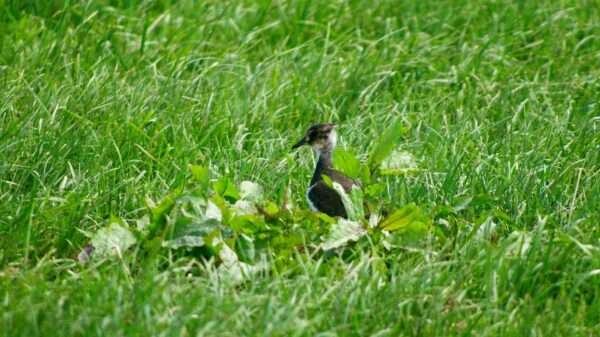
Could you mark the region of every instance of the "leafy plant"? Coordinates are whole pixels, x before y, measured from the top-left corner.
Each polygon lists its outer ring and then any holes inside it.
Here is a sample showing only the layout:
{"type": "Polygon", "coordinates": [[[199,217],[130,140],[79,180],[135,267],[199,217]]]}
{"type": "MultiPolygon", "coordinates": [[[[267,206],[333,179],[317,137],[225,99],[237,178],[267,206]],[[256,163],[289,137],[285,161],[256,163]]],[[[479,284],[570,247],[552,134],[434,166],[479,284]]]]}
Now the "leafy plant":
{"type": "Polygon", "coordinates": [[[335,169],[346,174],[348,176],[354,179],[360,178],[362,170],[362,165],[360,161],[350,152],[342,148],[336,148],[333,154],[333,160],[335,169]]]}
{"type": "Polygon", "coordinates": [[[324,250],[329,250],[341,247],[345,245],[351,241],[356,241],[363,236],[367,234],[367,232],[359,221],[355,221],[343,219],[339,219],[338,221],[333,224],[331,231],[327,237],[322,244],[321,247],[324,250]]]}
{"type": "Polygon", "coordinates": [[[139,241],[133,231],[125,224],[123,220],[113,217],[112,217],[107,226],[97,231],[91,238],[91,244],[94,248],[96,254],[106,257],[122,257],[120,256],[139,241]]]}
{"type": "Polygon", "coordinates": [[[251,181],[243,181],[237,184],[227,175],[212,180],[213,175],[207,167],[191,165],[190,172],[195,181],[189,188],[177,188],[170,192],[157,204],[148,198],[148,213],[137,222],[137,228],[132,228],[124,220],[112,219],[107,227],[101,229],[91,236],[91,245],[96,251],[97,256],[109,257],[123,254],[129,248],[139,242],[143,246],[201,255],[206,260],[215,263],[220,275],[234,283],[243,281],[245,276],[267,270],[266,255],[275,256],[275,263],[306,244],[306,238],[312,238],[307,245],[317,251],[327,251],[347,248],[367,235],[374,245],[386,245],[379,232],[412,233],[426,233],[433,222],[424,210],[413,204],[406,205],[378,223],[379,216],[373,213],[373,205],[379,203],[386,188],[378,179],[379,175],[406,174],[416,170],[416,165],[408,153],[396,151],[402,130],[400,122],[395,122],[373,145],[368,163],[363,164],[349,151],[338,149],[334,158],[337,168],[352,177],[365,179],[364,189],[354,185],[349,194],[336,182],[326,181],[340,196],[348,215],[347,219],[334,219],[322,214],[315,215],[302,209],[286,207],[282,208],[265,198],[263,186],[251,181]],[[365,217],[365,203],[369,210],[369,221],[365,217]],[[293,226],[294,223],[304,223],[301,227],[293,226]]]}
{"type": "MultiPolygon", "coordinates": [[[[336,149],[334,156],[334,164],[336,169],[353,178],[363,177],[364,192],[355,186],[348,197],[342,187],[334,183],[333,187],[340,195],[350,220],[358,221],[364,219],[364,211],[363,204],[366,204],[370,212],[377,212],[381,203],[380,198],[385,190],[385,185],[377,179],[382,175],[402,175],[420,172],[413,155],[406,151],[398,151],[399,144],[404,130],[401,120],[397,118],[373,144],[366,164],[362,164],[353,154],[343,149],[336,149]],[[367,200],[363,200],[365,196],[367,200]]],[[[398,231],[402,229],[428,229],[432,222],[425,212],[412,203],[402,208],[382,221],[378,226],[382,229],[388,231],[398,231]]]]}
{"type": "MultiPolygon", "coordinates": [[[[232,179],[221,177],[208,186],[194,184],[194,188],[174,190],[158,203],[148,200],[148,214],[136,221],[137,227],[132,227],[124,220],[112,219],[108,226],[90,235],[94,250],[92,258],[120,256],[135,244],[151,247],[158,241],[163,249],[192,253],[195,249],[204,247],[200,255],[216,264],[220,275],[232,282],[241,282],[245,276],[267,270],[269,266],[265,258],[269,254],[273,255],[276,261],[287,256],[304,245],[308,236],[318,239],[308,245],[314,249],[331,250],[346,247],[366,235],[374,235],[379,228],[370,226],[365,217],[363,206],[363,190],[355,186],[348,195],[338,183],[332,183],[333,187],[341,196],[348,213],[348,219],[334,219],[322,214],[317,216],[302,209],[282,209],[264,197],[263,188],[254,182],[245,181],[236,186],[232,179]],[[290,226],[293,222],[305,223],[302,227],[290,226]]],[[[423,213],[418,216],[403,217],[403,226],[422,226],[429,223],[423,213]]],[[[381,229],[393,231],[386,225],[380,225],[381,229]]],[[[418,212],[413,204],[411,210],[418,212]]]]}
{"type": "Polygon", "coordinates": [[[401,121],[395,121],[374,144],[366,164],[361,163],[351,152],[338,148],[333,156],[336,168],[353,178],[363,180],[364,190],[355,185],[348,195],[338,183],[327,181],[340,195],[349,219],[333,219],[323,215],[314,216],[304,210],[287,207],[283,209],[265,198],[263,187],[252,181],[243,181],[237,185],[228,175],[213,179],[209,168],[190,164],[190,172],[195,182],[191,188],[177,188],[170,192],[157,204],[148,198],[148,214],[136,222],[141,226],[132,229],[124,220],[112,219],[108,226],[91,235],[91,245],[95,250],[95,255],[109,257],[121,254],[136,243],[140,243],[144,246],[187,252],[200,248],[205,259],[213,259],[218,262],[221,273],[239,282],[242,275],[265,269],[264,254],[275,254],[275,258],[287,255],[305,243],[306,236],[318,239],[308,245],[316,249],[331,250],[346,247],[367,234],[377,239],[376,231],[401,232],[413,229],[427,229],[432,222],[423,210],[413,204],[405,206],[376,225],[377,217],[370,214],[370,222],[365,219],[365,203],[372,214],[386,188],[377,178],[381,175],[410,173],[417,168],[409,153],[396,151],[402,132],[401,121]],[[304,229],[289,225],[298,220],[305,224],[304,229]],[[251,268],[259,262],[261,268],[251,268]]]}
{"type": "Polygon", "coordinates": [[[397,231],[400,232],[412,229],[413,230],[426,230],[431,224],[431,220],[429,216],[422,211],[419,207],[414,204],[410,204],[403,207],[399,210],[393,213],[384,220],[379,223],[379,228],[386,231],[393,232],[397,231]]]}

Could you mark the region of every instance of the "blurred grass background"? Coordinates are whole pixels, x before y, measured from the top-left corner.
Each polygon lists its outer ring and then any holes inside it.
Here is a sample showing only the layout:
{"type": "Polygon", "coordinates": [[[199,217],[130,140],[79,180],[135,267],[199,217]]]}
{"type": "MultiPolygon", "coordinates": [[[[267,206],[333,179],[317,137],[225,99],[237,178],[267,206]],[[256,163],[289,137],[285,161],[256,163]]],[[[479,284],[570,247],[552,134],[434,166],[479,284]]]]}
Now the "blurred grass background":
{"type": "MultiPolygon", "coordinates": [[[[600,158],[600,4],[596,1],[294,1],[14,1],[0,0],[0,227],[3,335],[64,335],[318,335],[521,335],[598,335],[600,183],[598,177],[600,158]],[[319,263],[298,255],[304,277],[289,278],[279,275],[258,279],[243,289],[228,289],[208,279],[191,282],[177,271],[177,262],[165,271],[158,262],[131,279],[128,272],[139,260],[81,271],[71,260],[87,240],[78,229],[95,230],[112,214],[132,220],[144,213],[146,195],[156,199],[188,178],[187,164],[209,165],[216,172],[262,183],[273,200],[289,185],[299,206],[308,207],[302,197],[314,163],[309,151],[290,152],[290,146],[313,122],[338,122],[341,144],[364,156],[372,140],[398,115],[409,128],[403,148],[416,155],[428,173],[390,180],[388,194],[392,207],[410,202],[439,205],[452,203],[462,197],[488,193],[510,218],[499,227],[534,233],[537,241],[528,255],[507,260],[502,246],[489,241],[467,242],[462,248],[440,249],[425,244],[399,258],[385,286],[370,277],[368,256],[357,265],[331,263],[325,273],[319,263]]],[[[466,218],[476,219],[483,210],[474,207],[464,210],[466,218]]]]}

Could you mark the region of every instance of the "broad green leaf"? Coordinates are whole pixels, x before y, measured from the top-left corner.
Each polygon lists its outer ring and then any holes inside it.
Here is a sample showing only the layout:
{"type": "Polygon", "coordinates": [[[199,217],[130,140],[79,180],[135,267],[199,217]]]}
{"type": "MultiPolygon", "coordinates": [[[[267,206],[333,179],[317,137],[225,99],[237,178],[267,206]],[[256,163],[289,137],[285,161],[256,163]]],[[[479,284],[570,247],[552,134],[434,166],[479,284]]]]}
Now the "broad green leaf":
{"type": "Polygon", "coordinates": [[[176,201],[170,213],[168,214],[170,223],[172,223],[182,211],[189,213],[199,218],[203,217],[207,204],[206,200],[203,198],[185,194],[179,197],[176,201]]]}
{"type": "Polygon", "coordinates": [[[206,245],[206,237],[215,231],[219,233],[226,228],[221,225],[222,215],[220,208],[211,201],[191,195],[184,195],[179,198],[169,215],[168,220],[170,231],[168,238],[162,242],[161,246],[176,249],[183,247],[199,247],[206,245]]]}
{"type": "Polygon", "coordinates": [[[362,226],[360,222],[356,221],[352,221],[340,218],[337,222],[333,224],[330,233],[321,245],[322,250],[328,250],[338,248],[345,245],[350,241],[356,241],[366,234],[366,230],[362,226]]]}
{"type": "Polygon", "coordinates": [[[372,168],[380,166],[383,161],[393,150],[397,148],[399,142],[402,135],[404,131],[402,127],[402,122],[399,117],[396,121],[392,122],[383,134],[374,142],[373,147],[370,153],[369,158],[369,164],[372,168]]]}
{"type": "Polygon", "coordinates": [[[417,166],[416,162],[414,158],[410,153],[406,152],[392,151],[382,162],[380,167],[382,175],[398,175],[411,173],[420,171],[417,166]]]}
{"type": "Polygon", "coordinates": [[[217,269],[217,273],[221,281],[232,286],[240,284],[247,278],[253,275],[267,270],[269,266],[264,258],[261,259],[253,265],[248,264],[241,261],[235,251],[228,246],[221,238],[215,237],[210,244],[212,247],[219,247],[218,255],[222,262],[217,269]]]}
{"type": "Polygon", "coordinates": [[[235,213],[235,215],[257,214],[258,212],[256,205],[252,202],[246,200],[240,199],[240,200],[236,201],[232,208],[232,209],[235,213]]]}
{"type": "Polygon", "coordinates": [[[347,213],[348,219],[353,220],[357,220],[357,216],[355,208],[352,201],[341,185],[336,182],[333,182],[333,188],[340,196],[347,213]]]}
{"type": "Polygon", "coordinates": [[[207,167],[196,165],[189,165],[189,168],[192,175],[196,181],[202,185],[208,185],[211,176],[210,171],[207,167]]]}
{"type": "Polygon", "coordinates": [[[353,185],[350,194],[350,198],[352,202],[354,209],[356,219],[350,219],[359,221],[363,219],[364,217],[363,197],[363,193],[360,187],[353,185]]]}
{"type": "Polygon", "coordinates": [[[368,185],[365,189],[365,194],[370,197],[373,198],[380,196],[384,192],[386,187],[384,184],[380,183],[376,183],[374,184],[368,185]]]}
{"type": "Polygon", "coordinates": [[[379,228],[390,232],[395,231],[400,231],[415,230],[429,227],[432,221],[419,207],[414,204],[410,204],[403,207],[389,216],[379,224],[379,228]]]}
{"type": "Polygon", "coordinates": [[[371,171],[367,165],[361,165],[361,171],[360,178],[364,185],[366,186],[370,185],[372,181],[371,176],[371,171]]]}
{"type": "Polygon", "coordinates": [[[240,183],[239,189],[239,193],[242,199],[259,202],[263,200],[264,192],[262,187],[258,184],[251,181],[244,181],[240,183]]]}
{"type": "Polygon", "coordinates": [[[336,222],[336,218],[330,216],[324,213],[318,212],[320,213],[316,213],[316,217],[326,223],[331,224],[335,223],[336,222]]]}
{"type": "Polygon", "coordinates": [[[174,227],[171,238],[173,239],[188,236],[203,237],[209,234],[216,229],[219,229],[221,223],[214,219],[200,220],[200,221],[187,218],[180,218],[174,227]]]}
{"type": "Polygon", "coordinates": [[[216,236],[211,239],[210,246],[219,248],[218,255],[221,260],[224,264],[230,264],[235,263],[240,261],[235,251],[231,249],[221,237],[216,236]]]}
{"type": "MultiPolygon", "coordinates": [[[[222,197],[217,194],[213,194],[210,199],[210,200],[220,212],[221,216],[221,223],[228,225],[235,212],[229,208],[229,203],[222,197]]],[[[215,213],[216,215],[216,211],[215,209],[215,213]]]]}
{"type": "Polygon", "coordinates": [[[246,214],[248,215],[235,216],[231,221],[230,226],[233,231],[237,233],[241,233],[252,234],[264,229],[264,219],[256,214],[246,214]]]}
{"type": "Polygon", "coordinates": [[[348,219],[357,221],[361,221],[364,217],[363,200],[363,196],[362,191],[359,186],[353,185],[350,195],[347,194],[344,189],[339,183],[333,182],[333,187],[335,191],[339,194],[341,198],[347,213],[348,219]]]}
{"type": "Polygon", "coordinates": [[[226,199],[231,202],[235,202],[235,201],[240,199],[240,196],[234,184],[229,177],[225,176],[219,179],[214,183],[213,188],[218,195],[226,199]]]}
{"type": "Polygon", "coordinates": [[[180,217],[186,217],[201,220],[213,219],[219,222],[222,222],[222,210],[211,200],[205,200],[204,198],[191,195],[184,195],[177,199],[172,211],[169,214],[169,224],[174,224],[180,217]]]}
{"type": "Polygon", "coordinates": [[[279,207],[275,204],[272,202],[266,202],[263,208],[263,210],[266,214],[269,217],[273,217],[277,215],[280,211],[279,207]]]}
{"type": "Polygon", "coordinates": [[[210,199],[207,203],[206,209],[204,213],[204,218],[207,219],[213,219],[217,221],[221,222],[223,217],[222,212],[222,210],[211,200],[210,199]]]}
{"type": "Polygon", "coordinates": [[[215,230],[204,237],[204,241],[206,248],[213,253],[214,256],[219,256],[221,248],[225,245],[220,232],[216,230],[215,230]]]}
{"type": "Polygon", "coordinates": [[[333,160],[335,169],[341,172],[354,179],[360,178],[361,173],[361,164],[359,160],[350,152],[344,149],[340,148],[336,148],[333,154],[333,160]]]}
{"type": "Polygon", "coordinates": [[[177,249],[184,247],[201,247],[205,245],[205,239],[201,236],[184,236],[176,238],[170,240],[162,241],[161,246],[166,248],[177,249]]]}
{"type": "Polygon", "coordinates": [[[178,198],[182,192],[182,188],[178,188],[168,193],[158,204],[154,204],[154,202],[149,198],[146,199],[148,207],[151,216],[149,225],[147,226],[148,230],[148,239],[151,239],[155,236],[162,231],[166,222],[166,218],[169,213],[173,208],[178,198]]]}
{"type": "Polygon", "coordinates": [[[122,221],[113,219],[109,225],[97,231],[91,238],[91,243],[94,249],[94,254],[101,255],[107,257],[121,256],[130,247],[137,243],[137,238],[133,233],[122,221]]]}
{"type": "Polygon", "coordinates": [[[253,239],[248,236],[242,233],[236,237],[236,244],[235,246],[238,257],[240,261],[247,263],[252,263],[255,258],[255,249],[253,239]]]}

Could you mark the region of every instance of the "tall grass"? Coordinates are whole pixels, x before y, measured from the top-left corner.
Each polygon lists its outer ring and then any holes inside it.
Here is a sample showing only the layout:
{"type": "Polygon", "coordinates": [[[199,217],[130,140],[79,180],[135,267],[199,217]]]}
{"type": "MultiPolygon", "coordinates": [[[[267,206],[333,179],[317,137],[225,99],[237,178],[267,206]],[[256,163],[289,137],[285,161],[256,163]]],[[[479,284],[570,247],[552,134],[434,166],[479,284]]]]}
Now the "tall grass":
{"type": "Polygon", "coordinates": [[[599,330],[600,117],[600,7],[596,1],[345,1],[226,1],[142,1],[7,1],[0,1],[0,265],[2,332],[5,336],[90,335],[361,335],[592,336],[599,330]],[[262,183],[275,201],[289,185],[296,203],[307,208],[303,196],[314,162],[308,151],[289,152],[291,143],[312,123],[331,120],[339,124],[340,143],[364,157],[371,142],[398,115],[409,128],[402,146],[417,156],[427,173],[388,180],[389,208],[412,202],[434,206],[460,203],[467,196],[490,195],[493,201],[471,205],[460,212],[468,222],[456,224],[456,236],[440,247],[425,239],[407,244],[405,253],[391,258],[390,268],[383,276],[373,272],[378,257],[368,252],[352,263],[336,257],[315,260],[305,251],[294,256],[300,267],[292,275],[272,273],[247,281],[243,287],[229,288],[213,277],[186,276],[202,266],[195,260],[166,261],[134,257],[84,268],[72,260],[87,240],[80,230],[97,230],[111,214],[131,219],[143,213],[146,195],[156,199],[188,178],[188,164],[203,164],[218,172],[262,183]],[[531,238],[529,249],[515,252],[509,233],[524,233],[531,238]],[[503,216],[486,217],[490,202],[503,216]],[[485,231],[471,233],[472,225],[479,222],[485,231]]]}

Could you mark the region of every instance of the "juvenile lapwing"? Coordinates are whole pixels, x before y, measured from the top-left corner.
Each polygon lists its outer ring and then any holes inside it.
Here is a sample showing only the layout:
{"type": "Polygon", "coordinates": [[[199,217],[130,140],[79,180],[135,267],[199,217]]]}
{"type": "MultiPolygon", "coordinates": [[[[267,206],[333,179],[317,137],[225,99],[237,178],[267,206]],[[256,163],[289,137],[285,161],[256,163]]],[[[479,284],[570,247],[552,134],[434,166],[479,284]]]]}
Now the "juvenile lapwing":
{"type": "Polygon", "coordinates": [[[316,212],[322,212],[330,216],[339,216],[347,219],[347,214],[341,198],[337,192],[325,182],[323,175],[327,176],[331,181],[340,184],[344,189],[349,194],[354,184],[362,188],[362,184],[338,171],[333,169],[332,153],[336,145],[337,138],[336,129],[336,124],[328,123],[326,124],[317,124],[310,127],[303,138],[292,147],[293,150],[303,145],[308,145],[315,149],[318,155],[318,160],[309,186],[306,192],[307,200],[312,210],[316,212]]]}

